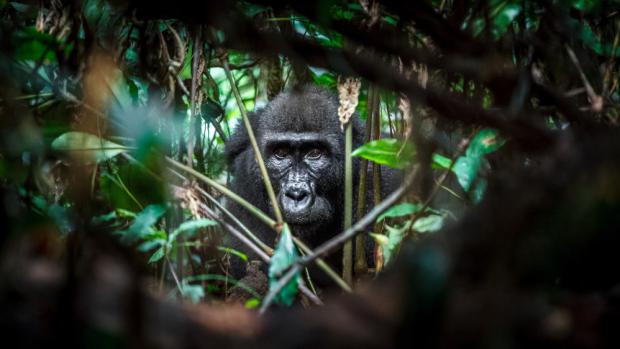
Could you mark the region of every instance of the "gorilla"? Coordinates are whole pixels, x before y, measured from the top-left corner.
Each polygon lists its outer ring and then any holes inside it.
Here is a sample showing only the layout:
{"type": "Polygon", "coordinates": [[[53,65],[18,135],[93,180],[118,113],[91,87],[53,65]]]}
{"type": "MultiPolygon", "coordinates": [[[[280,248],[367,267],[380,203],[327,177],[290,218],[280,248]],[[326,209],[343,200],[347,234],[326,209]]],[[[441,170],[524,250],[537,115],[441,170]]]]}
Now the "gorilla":
{"type": "MultiPolygon", "coordinates": [[[[337,112],[339,101],[335,94],[316,86],[306,85],[279,94],[261,110],[250,115],[251,123],[261,151],[285,221],[289,224],[292,233],[311,247],[315,247],[342,231],[344,215],[344,133],[341,128],[337,112]]],[[[225,145],[229,170],[233,177],[231,185],[232,190],[265,212],[273,216],[273,211],[245,128],[241,122],[225,145]]],[[[273,247],[276,237],[274,230],[256,218],[235,202],[228,202],[226,207],[263,241],[273,247]]],[[[364,139],[364,127],[355,114],[351,119],[353,130],[353,149],[361,145],[364,139]]],[[[244,266],[238,258],[232,258],[231,264],[234,277],[243,276],[244,266]]],[[[337,270],[341,270],[341,254],[335,253],[326,260],[337,270]]],[[[356,193],[359,169],[358,160],[353,158],[354,192],[356,193]]],[[[254,254],[233,239],[231,246],[248,254],[251,260],[254,254]]],[[[394,185],[383,185],[384,193],[394,189],[394,185]]],[[[369,180],[367,193],[372,193],[372,187],[369,180]]],[[[311,271],[314,277],[322,278],[319,273],[311,271]]],[[[388,180],[386,184],[394,184],[395,180],[388,180]]],[[[372,202],[369,196],[366,202],[372,202]]],[[[354,211],[357,204],[354,199],[354,211]]]]}

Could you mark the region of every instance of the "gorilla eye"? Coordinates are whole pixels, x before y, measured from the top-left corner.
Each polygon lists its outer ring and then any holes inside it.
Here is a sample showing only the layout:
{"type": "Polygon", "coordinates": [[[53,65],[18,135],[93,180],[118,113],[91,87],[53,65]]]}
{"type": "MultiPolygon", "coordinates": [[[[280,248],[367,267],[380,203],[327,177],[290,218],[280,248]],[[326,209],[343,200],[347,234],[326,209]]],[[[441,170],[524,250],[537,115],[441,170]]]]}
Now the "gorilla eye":
{"type": "Polygon", "coordinates": [[[313,148],[306,154],[306,158],[314,160],[319,159],[322,155],[323,157],[323,153],[320,149],[314,148],[313,148]]]}
{"type": "Polygon", "coordinates": [[[273,155],[278,159],[283,159],[287,157],[288,155],[288,151],[284,148],[278,148],[273,151],[273,155]]]}

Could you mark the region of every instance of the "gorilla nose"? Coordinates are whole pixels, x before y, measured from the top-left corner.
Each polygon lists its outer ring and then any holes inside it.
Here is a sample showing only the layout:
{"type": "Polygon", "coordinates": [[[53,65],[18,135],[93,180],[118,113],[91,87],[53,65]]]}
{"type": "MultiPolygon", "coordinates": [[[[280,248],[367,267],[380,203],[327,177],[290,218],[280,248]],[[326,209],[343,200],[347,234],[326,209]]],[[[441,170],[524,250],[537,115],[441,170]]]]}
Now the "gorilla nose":
{"type": "Polygon", "coordinates": [[[280,200],[284,214],[290,219],[294,219],[299,215],[307,214],[309,209],[311,208],[314,202],[313,194],[310,187],[305,183],[291,183],[281,191],[280,200]]]}
{"type": "Polygon", "coordinates": [[[304,200],[309,194],[307,191],[300,189],[291,189],[286,191],[285,195],[289,198],[294,200],[295,201],[300,202],[304,200]]]}

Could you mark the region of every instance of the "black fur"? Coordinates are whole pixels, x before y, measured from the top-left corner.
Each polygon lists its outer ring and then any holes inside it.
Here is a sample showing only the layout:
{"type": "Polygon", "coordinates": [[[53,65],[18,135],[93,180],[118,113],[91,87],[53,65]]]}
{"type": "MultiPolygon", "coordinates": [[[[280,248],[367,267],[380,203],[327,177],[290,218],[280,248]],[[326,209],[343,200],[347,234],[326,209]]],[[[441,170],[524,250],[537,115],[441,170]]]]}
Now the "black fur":
{"type": "MultiPolygon", "coordinates": [[[[250,119],[260,149],[269,170],[270,177],[280,204],[285,218],[294,234],[313,247],[318,245],[342,231],[343,224],[344,170],[344,133],[341,129],[337,114],[338,99],[335,94],[315,86],[304,86],[280,94],[263,109],[251,115],[250,119]],[[291,199],[284,195],[282,188],[291,186],[291,176],[281,175],[281,158],[274,158],[273,139],[285,139],[292,142],[298,142],[307,135],[311,135],[328,148],[322,159],[329,164],[315,162],[308,164],[304,156],[297,160],[287,160],[290,167],[300,166],[300,176],[309,175],[312,188],[308,190],[314,198],[312,209],[302,210],[301,214],[295,211],[295,205],[290,204],[291,199]],[[287,211],[287,205],[292,207],[287,211]]],[[[245,127],[240,122],[231,138],[226,144],[226,157],[233,177],[231,189],[265,212],[273,216],[273,211],[264,186],[245,127]]],[[[269,245],[274,246],[276,235],[274,231],[236,203],[228,202],[228,209],[262,240],[269,245]]],[[[364,131],[360,121],[356,115],[352,118],[353,126],[354,149],[363,143],[364,131]]],[[[239,278],[243,273],[243,265],[233,257],[233,274],[239,278]]],[[[357,187],[358,160],[354,157],[354,194],[357,187]]],[[[340,257],[336,253],[330,262],[340,270],[340,257]]],[[[252,257],[247,248],[232,240],[232,246],[246,252],[252,257]]]]}

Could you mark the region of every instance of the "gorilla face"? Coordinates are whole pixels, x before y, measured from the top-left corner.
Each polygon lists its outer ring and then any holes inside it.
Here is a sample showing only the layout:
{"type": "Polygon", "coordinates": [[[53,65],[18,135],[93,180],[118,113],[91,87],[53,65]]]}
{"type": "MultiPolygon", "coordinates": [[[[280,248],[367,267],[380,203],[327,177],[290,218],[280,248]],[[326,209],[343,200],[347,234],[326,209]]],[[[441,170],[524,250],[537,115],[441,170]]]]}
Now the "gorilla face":
{"type": "Polygon", "coordinates": [[[325,223],[330,220],[334,210],[327,197],[334,188],[330,184],[335,182],[329,179],[334,175],[330,171],[334,165],[333,146],[324,135],[313,133],[282,132],[270,135],[263,138],[267,167],[279,201],[285,221],[293,225],[313,225],[325,223]]]}
{"type": "MultiPolygon", "coordinates": [[[[250,120],[285,221],[291,225],[292,231],[311,245],[321,242],[341,231],[343,219],[344,163],[344,135],[338,119],[338,100],[335,94],[314,86],[306,86],[280,94],[260,110],[250,115],[250,120]]],[[[262,210],[273,215],[273,210],[265,189],[245,127],[241,123],[226,144],[227,158],[233,178],[231,186],[234,191],[262,210]]],[[[273,241],[276,235],[271,227],[264,226],[236,204],[228,206],[240,220],[256,231],[260,227],[257,235],[267,241],[273,241]]],[[[363,129],[358,119],[354,116],[354,147],[359,146],[363,140],[363,129]]]]}

